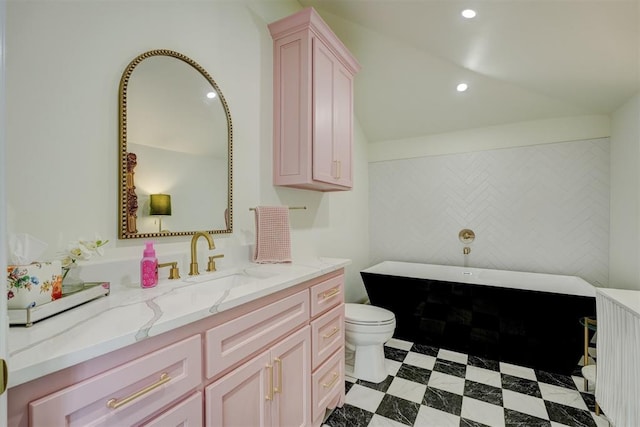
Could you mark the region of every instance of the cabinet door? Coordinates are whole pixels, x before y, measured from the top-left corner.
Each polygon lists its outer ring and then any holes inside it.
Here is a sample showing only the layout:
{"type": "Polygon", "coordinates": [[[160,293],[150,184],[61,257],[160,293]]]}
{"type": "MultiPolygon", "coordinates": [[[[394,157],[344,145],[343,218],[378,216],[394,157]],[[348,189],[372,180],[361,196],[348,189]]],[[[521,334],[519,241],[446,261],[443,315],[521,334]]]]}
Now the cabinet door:
{"type": "Polygon", "coordinates": [[[330,183],[335,183],[337,170],[334,164],[334,133],[333,129],[334,105],[334,57],[332,53],[318,38],[313,38],[313,45],[313,133],[313,178],[318,181],[330,183]]]}
{"type": "Polygon", "coordinates": [[[269,352],[265,352],[242,365],[212,384],[205,389],[205,404],[206,426],[215,427],[263,427],[271,425],[271,404],[273,397],[273,366],[269,352]]]}
{"type": "Polygon", "coordinates": [[[274,368],[274,384],[275,398],[273,408],[273,426],[294,427],[307,426],[311,424],[311,380],[310,327],[306,326],[273,347],[271,351],[274,368]]]}
{"type": "Polygon", "coordinates": [[[353,95],[353,78],[346,68],[338,61],[335,61],[334,75],[333,120],[333,132],[334,130],[333,145],[334,176],[336,179],[335,183],[348,187],[352,187],[353,183],[352,173],[353,107],[352,103],[353,95]]]}

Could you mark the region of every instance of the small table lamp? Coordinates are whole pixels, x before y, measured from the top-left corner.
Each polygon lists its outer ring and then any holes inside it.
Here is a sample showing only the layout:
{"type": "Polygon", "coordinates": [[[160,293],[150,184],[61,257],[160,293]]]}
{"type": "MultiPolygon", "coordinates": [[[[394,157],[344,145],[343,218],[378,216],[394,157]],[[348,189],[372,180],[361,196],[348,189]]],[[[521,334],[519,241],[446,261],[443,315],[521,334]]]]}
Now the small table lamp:
{"type": "Polygon", "coordinates": [[[162,229],[162,216],[170,216],[172,211],[171,204],[171,196],[166,194],[150,194],[150,215],[159,217],[159,233],[163,232],[162,229]]]}

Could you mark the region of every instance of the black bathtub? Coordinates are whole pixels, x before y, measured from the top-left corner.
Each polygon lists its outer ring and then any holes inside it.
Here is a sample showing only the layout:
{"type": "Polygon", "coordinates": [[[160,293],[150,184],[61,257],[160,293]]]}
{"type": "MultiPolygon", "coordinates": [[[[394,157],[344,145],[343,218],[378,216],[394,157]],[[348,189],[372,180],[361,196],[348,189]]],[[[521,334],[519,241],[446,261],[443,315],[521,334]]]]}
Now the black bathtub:
{"type": "Polygon", "coordinates": [[[583,328],[579,322],[580,317],[596,315],[595,288],[579,277],[400,262],[386,261],[360,272],[372,304],[391,310],[395,314],[397,324],[394,337],[490,359],[568,375],[575,371],[584,349],[583,328]]]}

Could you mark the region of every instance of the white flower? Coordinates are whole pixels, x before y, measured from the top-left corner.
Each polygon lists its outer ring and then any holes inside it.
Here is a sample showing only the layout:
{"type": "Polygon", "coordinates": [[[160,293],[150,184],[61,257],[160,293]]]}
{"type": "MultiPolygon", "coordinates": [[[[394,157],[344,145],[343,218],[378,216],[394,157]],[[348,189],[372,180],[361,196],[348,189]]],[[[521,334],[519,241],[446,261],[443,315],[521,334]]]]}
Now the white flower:
{"type": "Polygon", "coordinates": [[[68,268],[78,260],[90,260],[94,254],[103,255],[104,251],[103,246],[107,244],[109,240],[102,240],[97,235],[95,240],[86,240],[82,238],[69,243],[61,261],[63,267],[68,268]]]}

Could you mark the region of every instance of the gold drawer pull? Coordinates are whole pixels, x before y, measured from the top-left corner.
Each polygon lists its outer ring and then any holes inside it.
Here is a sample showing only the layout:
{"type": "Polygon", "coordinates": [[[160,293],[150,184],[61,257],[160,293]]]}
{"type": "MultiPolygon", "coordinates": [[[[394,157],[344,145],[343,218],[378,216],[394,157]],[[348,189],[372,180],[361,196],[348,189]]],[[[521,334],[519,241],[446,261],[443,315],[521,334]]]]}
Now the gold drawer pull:
{"type": "Polygon", "coordinates": [[[334,372],[333,377],[331,381],[327,383],[323,383],[322,386],[325,388],[330,388],[335,384],[339,377],[339,374],[336,372],[334,372]]]}
{"type": "Polygon", "coordinates": [[[336,334],[339,330],[339,328],[338,327],[334,327],[331,332],[328,333],[323,335],[323,338],[326,339],[330,338],[331,337],[336,334]]]}
{"type": "Polygon", "coordinates": [[[160,377],[158,381],[140,390],[121,400],[114,398],[108,400],[106,404],[108,408],[115,409],[132,401],[146,394],[168,382],[171,380],[171,377],[165,372],[160,375],[160,377]]]}
{"type": "Polygon", "coordinates": [[[280,358],[275,358],[274,361],[278,366],[278,383],[274,390],[275,393],[282,393],[282,362],[280,358]]]}
{"type": "Polygon", "coordinates": [[[322,294],[322,298],[325,299],[332,297],[340,293],[340,289],[336,287],[322,294]]]}
{"type": "Polygon", "coordinates": [[[269,380],[268,387],[268,392],[266,396],[265,395],[265,399],[269,401],[273,400],[273,391],[274,393],[273,386],[273,366],[268,364],[266,367],[269,371],[268,376],[268,382],[269,380]]]}

